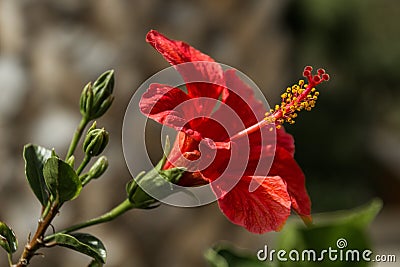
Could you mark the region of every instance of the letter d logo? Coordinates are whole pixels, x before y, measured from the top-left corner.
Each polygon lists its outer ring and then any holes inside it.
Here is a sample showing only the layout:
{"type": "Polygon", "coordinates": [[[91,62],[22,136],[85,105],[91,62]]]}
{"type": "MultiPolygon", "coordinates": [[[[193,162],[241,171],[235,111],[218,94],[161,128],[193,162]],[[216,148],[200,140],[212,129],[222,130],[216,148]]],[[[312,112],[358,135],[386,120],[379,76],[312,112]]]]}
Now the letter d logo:
{"type": "Polygon", "coordinates": [[[268,250],[267,244],[266,246],[265,244],[264,249],[261,249],[257,252],[257,256],[258,260],[262,261],[266,261],[267,260],[268,250]]]}

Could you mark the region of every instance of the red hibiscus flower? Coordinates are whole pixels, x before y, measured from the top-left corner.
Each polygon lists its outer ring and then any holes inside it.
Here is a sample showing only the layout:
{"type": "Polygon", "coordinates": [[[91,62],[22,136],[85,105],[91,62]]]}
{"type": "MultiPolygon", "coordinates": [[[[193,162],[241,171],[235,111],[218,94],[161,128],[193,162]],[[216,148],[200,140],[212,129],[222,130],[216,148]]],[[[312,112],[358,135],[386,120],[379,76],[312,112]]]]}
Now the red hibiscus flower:
{"type": "Polygon", "coordinates": [[[330,77],[322,69],[318,69],[318,74],[313,76],[311,67],[306,67],[303,74],[307,79],[307,85],[302,81],[288,89],[282,96],[282,103],[267,113],[262,103],[256,99],[251,88],[240,79],[234,70],[225,70],[211,58],[183,42],[169,39],[156,31],[152,30],[147,35],[146,40],[172,65],[177,69],[184,79],[187,93],[181,89],[161,84],[151,84],[140,100],[140,108],[143,114],[156,121],[177,130],[178,134],[167,161],[163,168],[184,167],[188,170],[178,183],[184,186],[193,186],[211,183],[212,190],[218,198],[219,207],[228,219],[254,233],[261,233],[280,230],[290,214],[291,208],[307,222],[311,221],[311,203],[305,187],[305,176],[293,157],[294,153],[294,140],[280,125],[285,122],[293,123],[298,111],[303,109],[310,110],[315,104],[319,94],[314,87],[330,77]]]}

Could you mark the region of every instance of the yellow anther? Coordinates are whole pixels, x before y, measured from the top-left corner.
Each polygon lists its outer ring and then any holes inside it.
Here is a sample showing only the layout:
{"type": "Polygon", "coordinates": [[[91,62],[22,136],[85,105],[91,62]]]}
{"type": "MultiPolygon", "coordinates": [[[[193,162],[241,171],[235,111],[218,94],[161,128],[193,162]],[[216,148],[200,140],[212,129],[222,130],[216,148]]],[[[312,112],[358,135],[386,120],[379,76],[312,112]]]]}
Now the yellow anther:
{"type": "Polygon", "coordinates": [[[272,116],[267,116],[269,117],[265,117],[264,120],[270,123],[274,123],[275,122],[275,118],[272,116]]]}
{"type": "Polygon", "coordinates": [[[266,118],[264,119],[275,124],[278,130],[285,121],[290,124],[294,124],[295,120],[298,116],[297,112],[304,110],[310,111],[315,105],[319,95],[319,92],[314,88],[309,89],[304,80],[299,80],[298,83],[286,88],[285,92],[280,95],[281,99],[280,105],[275,105],[275,107],[265,114],[266,118]],[[307,90],[308,94],[304,95],[307,90]]]}

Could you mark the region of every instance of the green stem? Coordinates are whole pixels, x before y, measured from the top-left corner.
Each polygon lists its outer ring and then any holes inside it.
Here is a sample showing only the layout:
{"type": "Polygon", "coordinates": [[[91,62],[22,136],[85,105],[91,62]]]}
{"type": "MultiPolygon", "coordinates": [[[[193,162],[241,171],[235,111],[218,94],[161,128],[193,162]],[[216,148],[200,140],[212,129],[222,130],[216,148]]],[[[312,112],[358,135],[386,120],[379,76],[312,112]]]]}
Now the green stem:
{"type": "Polygon", "coordinates": [[[87,221],[74,225],[56,233],[52,235],[47,236],[44,240],[45,241],[49,241],[55,234],[62,233],[69,233],[80,229],[99,224],[110,221],[123,214],[127,211],[135,207],[134,206],[128,199],[123,200],[120,204],[110,211],[96,218],[91,219],[87,221]]]}
{"type": "Polygon", "coordinates": [[[82,183],[82,187],[86,186],[92,179],[92,178],[89,174],[85,174],[87,175],[82,175],[84,176],[80,177],[82,183]]]}
{"type": "Polygon", "coordinates": [[[49,212],[51,208],[52,202],[53,204],[54,199],[52,195],[50,195],[50,197],[48,201],[47,200],[47,204],[43,211],[41,216],[41,220],[42,220],[46,217],[49,212]]]}
{"type": "Polygon", "coordinates": [[[81,120],[75,132],[69,148],[66,158],[66,160],[73,155],[77,145],[81,137],[83,132],[87,125],[89,121],[85,115],[81,120]]]}
{"type": "Polygon", "coordinates": [[[12,255],[11,253],[7,253],[8,257],[9,266],[11,266],[9,267],[13,266],[12,255]]]}
{"type": "Polygon", "coordinates": [[[46,231],[49,226],[54,218],[58,213],[60,205],[58,199],[55,199],[51,206],[50,210],[44,218],[44,219],[39,221],[37,229],[33,237],[25,246],[21,256],[19,260],[13,267],[26,267],[29,263],[32,257],[36,255],[36,251],[44,245],[42,241],[46,231]]]}
{"type": "Polygon", "coordinates": [[[83,170],[89,162],[91,160],[91,156],[90,156],[86,154],[82,162],[78,168],[76,172],[78,176],[79,175],[80,175],[83,170]]]}

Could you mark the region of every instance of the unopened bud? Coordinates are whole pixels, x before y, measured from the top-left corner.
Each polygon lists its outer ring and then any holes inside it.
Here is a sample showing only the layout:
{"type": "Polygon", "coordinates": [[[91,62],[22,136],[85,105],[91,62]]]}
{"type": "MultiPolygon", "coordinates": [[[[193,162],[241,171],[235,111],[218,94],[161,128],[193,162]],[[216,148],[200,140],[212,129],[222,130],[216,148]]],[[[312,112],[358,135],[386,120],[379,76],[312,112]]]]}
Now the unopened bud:
{"type": "Polygon", "coordinates": [[[167,197],[172,194],[178,192],[169,190],[165,191],[165,186],[167,182],[177,183],[187,169],[181,168],[174,168],[166,170],[161,170],[159,169],[165,161],[161,160],[154,169],[146,173],[144,172],[139,173],[136,177],[129,182],[126,187],[127,197],[132,204],[137,208],[144,209],[148,209],[156,207],[159,205],[159,201],[152,196],[147,193],[148,190],[153,191],[158,191],[158,197],[167,197]]]}
{"type": "Polygon", "coordinates": [[[66,162],[68,164],[73,168],[75,163],[75,158],[73,155],[69,157],[66,162]]]}
{"type": "Polygon", "coordinates": [[[97,129],[96,127],[96,123],[95,121],[88,131],[85,138],[83,145],[83,149],[86,154],[87,155],[93,157],[93,156],[97,156],[103,152],[107,144],[108,144],[109,136],[108,132],[103,128],[101,129],[97,129]]]}
{"type": "Polygon", "coordinates": [[[92,109],[93,103],[93,92],[91,83],[89,82],[84,88],[82,91],[80,99],[80,111],[83,116],[87,116],[88,118],[90,117],[90,113],[92,109]]]}
{"type": "Polygon", "coordinates": [[[108,167],[108,161],[106,157],[105,156],[101,156],[93,165],[90,169],[88,173],[88,174],[91,178],[92,179],[96,179],[100,177],[106,170],[108,167]]]}
{"type": "Polygon", "coordinates": [[[80,108],[81,114],[87,118],[88,120],[92,120],[101,117],[108,109],[111,105],[114,98],[112,94],[114,86],[114,70],[109,70],[102,74],[93,84],[89,83],[85,86],[82,92],[80,100],[80,108]]]}

